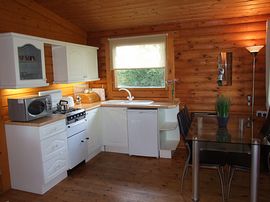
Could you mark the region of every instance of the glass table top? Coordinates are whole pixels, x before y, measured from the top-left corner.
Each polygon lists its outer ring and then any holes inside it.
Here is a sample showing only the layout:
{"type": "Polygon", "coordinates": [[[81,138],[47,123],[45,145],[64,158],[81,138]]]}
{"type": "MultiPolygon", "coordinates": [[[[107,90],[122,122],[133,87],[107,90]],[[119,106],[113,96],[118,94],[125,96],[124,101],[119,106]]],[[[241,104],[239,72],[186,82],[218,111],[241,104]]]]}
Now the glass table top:
{"type": "MultiPolygon", "coordinates": [[[[196,139],[197,141],[206,142],[226,143],[235,144],[252,144],[253,142],[251,127],[247,127],[247,120],[240,116],[236,115],[231,115],[228,121],[227,128],[219,128],[217,118],[215,115],[207,115],[203,116],[197,115],[193,119],[189,132],[186,138],[188,140],[192,140],[196,139]]],[[[259,139],[261,144],[265,141],[259,139]]],[[[258,139],[258,137],[255,138],[258,139]]]]}

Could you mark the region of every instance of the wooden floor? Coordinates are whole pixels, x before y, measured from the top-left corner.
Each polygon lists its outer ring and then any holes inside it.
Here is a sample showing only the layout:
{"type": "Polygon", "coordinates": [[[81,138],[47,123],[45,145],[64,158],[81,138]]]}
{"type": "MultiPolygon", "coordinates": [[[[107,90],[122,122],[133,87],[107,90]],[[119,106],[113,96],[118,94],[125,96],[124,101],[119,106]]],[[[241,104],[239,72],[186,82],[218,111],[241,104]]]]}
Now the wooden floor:
{"type": "MultiPolygon", "coordinates": [[[[77,168],[70,173],[69,177],[53,188],[43,196],[28,193],[20,191],[12,190],[0,195],[0,202],[87,202],[98,201],[122,202],[127,201],[158,202],[174,202],[191,201],[191,170],[185,179],[183,194],[180,193],[180,184],[179,177],[181,176],[184,163],[184,159],[183,150],[178,150],[173,160],[165,159],[161,159],[138,157],[129,157],[128,155],[112,153],[101,153],[91,161],[77,168]]],[[[201,202],[212,202],[221,201],[221,192],[217,174],[215,170],[201,170],[200,180],[201,202]]],[[[236,202],[240,202],[249,201],[249,174],[237,172],[235,175],[232,186],[231,196],[229,201],[236,202]]],[[[261,174],[260,181],[260,202],[270,202],[270,174],[261,174]]]]}

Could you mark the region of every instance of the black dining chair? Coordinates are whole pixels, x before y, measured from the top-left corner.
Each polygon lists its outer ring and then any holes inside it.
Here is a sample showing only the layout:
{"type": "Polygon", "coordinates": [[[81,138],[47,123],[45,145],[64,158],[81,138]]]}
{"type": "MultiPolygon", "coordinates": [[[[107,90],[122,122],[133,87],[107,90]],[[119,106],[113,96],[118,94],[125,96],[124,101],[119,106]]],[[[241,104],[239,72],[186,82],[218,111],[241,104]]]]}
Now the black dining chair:
{"type": "MultiPolygon", "coordinates": [[[[249,148],[245,147],[246,152],[229,152],[227,158],[227,163],[229,167],[229,171],[227,199],[229,197],[231,189],[231,185],[235,171],[250,171],[251,165],[251,157],[250,146],[249,148]]],[[[261,164],[266,166],[265,167],[269,172],[270,164],[269,162],[270,158],[270,109],[269,107],[268,115],[260,131],[259,135],[264,141],[268,141],[267,139],[269,136],[269,145],[261,145],[261,156],[260,154],[261,160],[261,164]]]]}
{"type": "Polygon", "coordinates": [[[263,164],[268,172],[270,171],[270,107],[268,111],[267,117],[260,131],[260,136],[263,140],[263,145],[261,147],[261,157],[263,164]]]}
{"type": "MultiPolygon", "coordinates": [[[[200,168],[215,169],[218,171],[219,178],[221,186],[222,196],[222,200],[225,201],[224,194],[224,171],[223,167],[225,166],[225,159],[226,157],[224,152],[206,150],[202,149],[204,150],[200,150],[200,168]]],[[[182,175],[181,180],[181,193],[183,189],[184,179],[188,171],[188,167],[192,166],[192,141],[190,141],[186,140],[191,123],[191,119],[189,120],[188,116],[189,118],[188,110],[184,108],[187,106],[185,106],[177,115],[177,119],[178,121],[181,139],[183,139],[187,153],[187,155],[182,175]]]]}
{"type": "Polygon", "coordinates": [[[242,171],[246,172],[250,170],[251,164],[251,153],[247,151],[248,152],[228,152],[227,159],[227,163],[229,167],[229,171],[228,172],[229,174],[227,186],[228,186],[227,193],[227,199],[229,199],[231,189],[231,185],[235,171],[242,171]]]}

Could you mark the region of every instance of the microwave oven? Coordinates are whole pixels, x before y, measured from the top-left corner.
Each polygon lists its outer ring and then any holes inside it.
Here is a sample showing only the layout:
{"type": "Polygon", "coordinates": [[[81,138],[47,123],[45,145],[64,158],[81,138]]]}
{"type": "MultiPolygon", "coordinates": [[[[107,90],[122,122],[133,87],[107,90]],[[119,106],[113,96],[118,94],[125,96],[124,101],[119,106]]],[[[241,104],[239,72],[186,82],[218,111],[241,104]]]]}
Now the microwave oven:
{"type": "Polygon", "coordinates": [[[46,95],[42,96],[31,96],[20,98],[8,98],[8,111],[10,120],[15,121],[29,121],[37,119],[46,116],[52,115],[52,105],[51,96],[49,95],[46,95]]]}

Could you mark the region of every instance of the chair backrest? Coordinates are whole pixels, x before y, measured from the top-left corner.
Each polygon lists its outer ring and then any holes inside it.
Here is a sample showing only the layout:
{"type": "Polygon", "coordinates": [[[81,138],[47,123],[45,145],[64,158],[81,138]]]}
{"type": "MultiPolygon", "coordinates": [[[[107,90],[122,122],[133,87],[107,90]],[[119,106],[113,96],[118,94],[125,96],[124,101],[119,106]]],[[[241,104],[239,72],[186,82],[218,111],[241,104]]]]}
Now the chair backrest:
{"type": "Polygon", "coordinates": [[[268,136],[270,136],[270,108],[269,108],[267,117],[260,131],[260,133],[263,137],[268,136]]]}
{"type": "Polygon", "coordinates": [[[186,117],[186,121],[188,125],[188,129],[191,125],[192,119],[189,112],[187,105],[185,105],[183,109],[184,111],[184,113],[186,117]]]}
{"type": "Polygon", "coordinates": [[[188,134],[189,127],[187,117],[186,117],[184,109],[183,109],[179,111],[177,115],[178,125],[179,123],[179,125],[180,134],[183,138],[185,142],[185,139],[188,134]]]}

